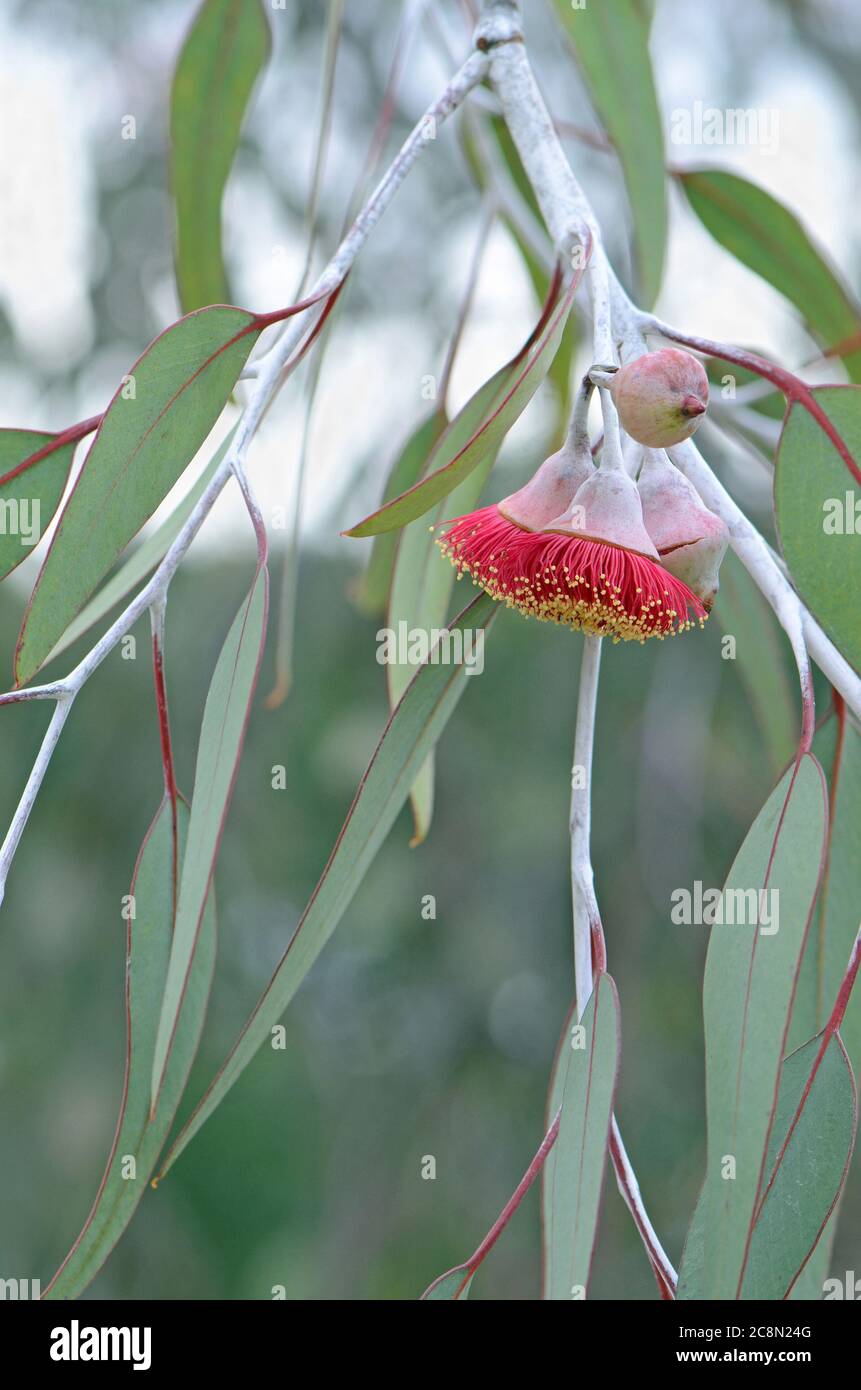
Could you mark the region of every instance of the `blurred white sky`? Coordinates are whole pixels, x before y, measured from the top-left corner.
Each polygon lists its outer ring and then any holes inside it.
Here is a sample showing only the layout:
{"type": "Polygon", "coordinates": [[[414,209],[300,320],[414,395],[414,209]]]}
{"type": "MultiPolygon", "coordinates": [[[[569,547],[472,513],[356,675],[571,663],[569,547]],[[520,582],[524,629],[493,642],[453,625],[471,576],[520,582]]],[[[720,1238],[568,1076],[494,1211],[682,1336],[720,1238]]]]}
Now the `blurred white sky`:
{"type": "MultiPolygon", "coordinates": [[[[113,63],[49,25],[16,27],[0,12],[0,300],[19,340],[19,366],[0,369],[0,425],[55,429],[102,409],[144,344],[117,335],[94,356],[90,286],[105,251],[105,232],[96,225],[95,165],[128,187],[131,219],[135,196],[158,197],[153,188],[136,193],[134,145],[119,138],[123,116],[151,110],[153,82],[163,103],[172,62],[195,5],[155,0],[128,9],[129,41],[113,63]],[[36,388],[41,372],[78,366],[76,396],[36,388]]],[[[800,45],[781,6],[764,0],[659,0],[652,45],[670,159],[679,164],[707,162],[729,166],[758,181],[796,210],[844,273],[858,261],[857,231],[846,211],[858,206],[857,115],[816,53],[800,45]],[[779,114],[779,141],[775,152],[737,145],[684,148],[669,142],[672,112],[698,103],[759,108],[779,114]],[[745,85],[740,96],[734,71],[741,42],[745,52],[745,85]]],[[[383,260],[408,277],[416,255],[453,315],[467,271],[479,211],[460,200],[430,248],[415,231],[429,187],[418,170],[394,201],[375,237],[377,284],[364,280],[364,291],[378,296],[379,312],[355,325],[347,308],[325,363],[314,421],[305,511],[315,541],[345,547],[336,530],[374,506],[393,447],[421,415],[420,380],[439,371],[438,326],[400,307],[383,260]],[[344,501],[333,526],[332,508],[362,456],[380,460],[344,501]]],[[[238,301],[260,310],[290,300],[304,255],[302,223],[287,224],[266,183],[280,177],[299,199],[310,175],[319,80],[320,50],[294,46],[260,87],[250,123],[264,150],[264,172],[240,165],[228,192],[225,233],[238,301]]],[[[797,361],[805,342],[791,308],[715,246],[673,195],[670,253],[659,310],[666,318],[707,335],[742,341],[797,361]]],[[[451,388],[455,407],[518,345],[535,311],[525,274],[504,232],[492,238],[451,388]]],[[[294,378],[255,443],[250,470],[267,516],[290,502],[302,429],[302,391],[294,378]]],[[[365,156],[367,135],[352,139],[351,91],[364,79],[347,44],[339,62],[327,188],[343,202],[365,156]]],[[[548,54],[546,6],[529,0],[526,23],[537,27],[534,62],[557,117],[583,122],[589,111],[576,70],[553,54],[553,73],[543,71],[542,56],[548,54]]],[[[412,120],[438,92],[446,62],[426,27],[414,39],[400,87],[400,112],[412,120]]],[[[567,150],[601,213],[619,207],[605,157],[568,141],[567,150]]],[[[228,490],[195,547],[223,550],[248,530],[235,489],[228,490]]],[[[178,314],[172,281],[162,272],[151,274],[137,246],[128,267],[143,283],[158,321],[165,325],[178,314]]],[[[857,49],[861,11],[846,0],[823,0],[823,10],[845,20],[857,49]]],[[[443,163],[458,158],[450,132],[422,157],[443,163]]],[[[516,429],[521,442],[541,433],[541,403],[516,429]]],[[[392,24],[381,37],[378,70],[388,69],[397,7],[391,3],[392,24]]],[[[273,25],[291,25],[288,12],[272,12],[273,25]]],[[[28,562],[16,582],[33,578],[28,562]]]]}

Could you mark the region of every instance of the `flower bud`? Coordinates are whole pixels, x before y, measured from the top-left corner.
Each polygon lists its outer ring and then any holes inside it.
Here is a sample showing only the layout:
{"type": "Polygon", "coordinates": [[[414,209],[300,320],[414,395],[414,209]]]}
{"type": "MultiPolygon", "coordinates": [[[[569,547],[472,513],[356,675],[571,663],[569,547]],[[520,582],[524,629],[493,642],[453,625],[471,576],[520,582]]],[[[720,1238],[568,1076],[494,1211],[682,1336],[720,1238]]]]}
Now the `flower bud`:
{"type": "Polygon", "coordinates": [[[676,349],[663,349],[645,355],[626,364],[614,374],[609,386],[623,429],[638,442],[656,448],[664,448],[689,438],[697,428],[708,404],[708,378],[700,362],[689,353],[676,349]]]}
{"type": "Polygon", "coordinates": [[[638,482],[645,524],[665,568],[677,578],[683,581],[702,602],[706,610],[710,610],[719,588],[719,569],[728,544],[728,532],[725,523],[705,506],[692,484],[662,453],[651,451],[647,455],[638,482]]]}
{"type": "Polygon", "coordinates": [[[526,529],[535,531],[543,529],[551,518],[557,516],[568,508],[579,485],[595,470],[589,449],[575,448],[569,441],[561,449],[548,457],[529,481],[523,487],[500,502],[497,508],[505,518],[526,529]]]}
{"type": "Polygon", "coordinates": [[[586,539],[607,542],[656,560],[658,552],[645,526],[641,501],[636,484],[623,470],[599,468],[579,486],[567,511],[547,523],[546,530],[574,534],[586,539]]]}

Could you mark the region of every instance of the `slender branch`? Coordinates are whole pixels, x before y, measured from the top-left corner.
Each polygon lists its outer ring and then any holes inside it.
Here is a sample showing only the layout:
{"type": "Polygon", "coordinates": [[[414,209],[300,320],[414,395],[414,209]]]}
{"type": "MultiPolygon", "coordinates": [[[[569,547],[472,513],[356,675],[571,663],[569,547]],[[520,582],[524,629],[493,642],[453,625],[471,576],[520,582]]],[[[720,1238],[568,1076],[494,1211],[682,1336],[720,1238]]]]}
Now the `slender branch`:
{"type": "MultiPolygon", "coordinates": [[[[489,0],[476,32],[492,45],[491,80],[551,236],[563,254],[592,237],[589,281],[593,312],[595,359],[610,365],[617,360],[611,314],[618,299],[628,302],[606,258],[599,226],[565,156],[533,76],[522,38],[518,0],[489,0]]],[[[593,966],[603,968],[605,950],[590,855],[590,789],[596,693],[600,658],[600,639],[585,638],[575,741],[574,766],[585,770],[585,788],[577,788],[578,776],[572,776],[571,834],[572,840],[571,866],[575,929],[575,958],[578,1018],[591,994],[593,966]]],[[[614,1121],[610,1147],[619,1186],[643,1239],[663,1297],[675,1289],[675,1272],[656,1236],[644,1208],[635,1177],[614,1121]]],[[[604,424],[614,410],[609,402],[604,424]]]]}
{"type": "Polygon", "coordinates": [[[677,1284],[677,1273],[664,1250],[645,1209],[637,1179],[625,1148],[615,1113],[612,1117],[609,1145],[619,1191],[627,1205],[644,1244],[663,1299],[670,1300],[674,1298],[677,1284]]]}
{"type": "Polygon", "coordinates": [[[57,699],[66,694],[66,684],[63,680],[14,690],[0,694],[0,706],[38,700],[57,699]]]}
{"type": "Polygon", "coordinates": [[[0,905],[5,895],[5,885],[8,872],[48,768],[52,756],[72,707],[74,696],[63,692],[58,700],[35,762],[0,850],[0,905]]]}
{"type": "MultiPolygon", "coordinates": [[[[589,226],[593,239],[590,279],[594,305],[594,288],[605,269],[611,305],[613,346],[621,342],[625,358],[647,352],[646,329],[724,353],[731,352],[739,363],[758,371],[768,369],[776,385],[778,373],[785,387],[791,376],[793,391],[805,386],[798,379],[762,359],[741,358],[742,350],[684,335],[639,310],[628,297],[608,261],[595,216],[569,164],[532,75],[524,43],[508,41],[492,47],[491,80],[550,233],[559,247],[567,250],[572,242],[572,229],[579,225],[589,226]]],[[[695,471],[703,486],[714,483],[722,495],[719,507],[703,499],[725,519],[731,531],[731,543],[768,601],[780,603],[779,620],[787,626],[805,691],[808,683],[800,648],[807,643],[814,659],[845,699],[857,718],[861,719],[861,680],[846,662],[806,608],[768,552],[755,543],[756,532],[712,474],[705,461],[698,456],[695,471]],[[789,616],[793,605],[798,619],[789,616]]],[[[523,37],[517,0],[490,0],[478,28],[490,41],[523,37]]]]}
{"type": "Polygon", "coordinates": [[[261,508],[253,488],[246,474],[243,461],[237,457],[233,464],[233,471],[239,485],[255,533],[258,555],[258,564],[262,566],[266,563],[268,556],[268,538],[261,508]]]}
{"type": "MultiPolygon", "coordinates": [[[[268,354],[256,361],[252,390],[227,454],[151,578],[87,654],[64,679],[30,692],[16,691],[0,694],[0,704],[35,698],[54,698],[59,702],[0,852],[0,903],[15,852],[76,694],[141,616],[167,594],[172,577],[230,477],[235,474],[242,485],[244,462],[249,448],[273,396],[304,351],[302,341],[307,325],[306,310],[291,319],[268,354]]],[[[437,126],[456,110],[474,86],[486,76],[490,60],[483,51],[473,52],[412,130],[307,297],[311,310],[321,318],[365,243],[421,152],[435,139],[437,126]]],[[[262,534],[255,520],[259,548],[262,534]]],[[[284,317],[282,310],[271,321],[284,317]]]]}
{"type": "MultiPolygon", "coordinates": [[[[591,817],[591,787],[595,722],[602,639],[588,635],[584,640],[576,720],[570,825],[571,833],[571,872],[574,913],[574,944],[577,1016],[581,1018],[592,992],[593,974],[606,968],[606,948],[594,884],[590,845],[591,817]]],[[[612,1118],[609,1147],[619,1190],[629,1209],[642,1239],[663,1298],[673,1298],[677,1280],[676,1273],[650,1221],[614,1114],[612,1118]]]]}

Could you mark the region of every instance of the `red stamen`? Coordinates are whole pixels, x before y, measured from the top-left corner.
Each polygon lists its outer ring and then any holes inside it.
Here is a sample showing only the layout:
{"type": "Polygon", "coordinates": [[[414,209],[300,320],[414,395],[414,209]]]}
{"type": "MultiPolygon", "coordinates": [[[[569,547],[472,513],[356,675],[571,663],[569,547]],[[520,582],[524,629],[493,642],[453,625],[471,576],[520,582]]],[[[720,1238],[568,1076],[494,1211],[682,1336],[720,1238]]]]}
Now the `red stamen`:
{"type": "Polygon", "coordinates": [[[688,587],[653,560],[618,545],[569,534],[527,531],[504,518],[494,505],[451,522],[437,543],[458,570],[458,579],[466,572],[485,591],[523,614],[617,640],[636,640],[673,635],[694,626],[689,614],[702,625],[708,613],[688,587]]]}

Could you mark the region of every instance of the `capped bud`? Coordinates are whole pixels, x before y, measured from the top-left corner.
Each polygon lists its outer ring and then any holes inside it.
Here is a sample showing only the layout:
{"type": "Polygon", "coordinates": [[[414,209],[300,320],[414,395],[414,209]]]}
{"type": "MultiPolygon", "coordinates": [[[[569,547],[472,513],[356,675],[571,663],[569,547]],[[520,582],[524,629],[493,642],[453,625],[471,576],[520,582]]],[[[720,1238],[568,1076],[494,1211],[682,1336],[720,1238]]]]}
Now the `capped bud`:
{"type": "Polygon", "coordinates": [[[719,587],[719,571],[728,543],[728,531],[724,521],[705,506],[691,482],[660,451],[649,451],[640,474],[638,485],[646,528],[657,548],[662,563],[669,572],[684,582],[701,601],[706,609],[710,611],[719,587]]]}
{"type": "Polygon", "coordinates": [[[526,529],[535,531],[543,529],[551,518],[557,516],[568,508],[578,487],[595,469],[587,442],[585,449],[576,447],[567,440],[564,446],[545,460],[531,479],[523,487],[500,502],[497,507],[503,517],[526,529]]]}
{"type": "Polygon", "coordinates": [[[546,530],[577,534],[586,539],[609,542],[657,561],[658,552],[644,524],[643,509],[637,485],[622,469],[596,469],[579,487],[567,511],[547,523],[546,530]]]}
{"type": "Polygon", "coordinates": [[[612,376],[609,386],[623,429],[634,439],[653,448],[664,448],[689,438],[697,428],[708,406],[708,378],[700,362],[688,352],[670,348],[649,353],[623,366],[612,376]]]}

